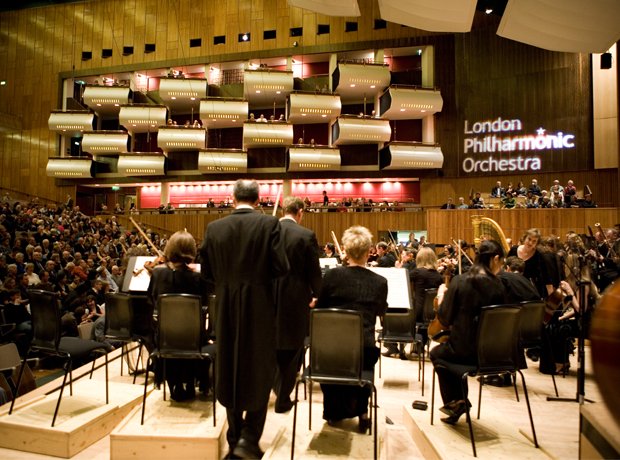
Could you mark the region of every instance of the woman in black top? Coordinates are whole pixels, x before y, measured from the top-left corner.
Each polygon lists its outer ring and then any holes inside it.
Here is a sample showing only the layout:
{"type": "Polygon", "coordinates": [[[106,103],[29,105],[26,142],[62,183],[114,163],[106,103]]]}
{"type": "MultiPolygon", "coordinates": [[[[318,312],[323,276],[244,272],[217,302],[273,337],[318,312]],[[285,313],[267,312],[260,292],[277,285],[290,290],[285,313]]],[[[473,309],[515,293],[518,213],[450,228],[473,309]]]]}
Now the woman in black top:
{"type": "MultiPolygon", "coordinates": [[[[153,269],[147,292],[148,297],[156,307],[158,297],[163,294],[173,293],[178,294],[195,294],[203,297],[203,305],[208,305],[205,298],[206,288],[199,273],[195,271],[188,265],[194,261],[196,254],[196,242],[192,235],[185,231],[179,231],[171,236],[165,248],[164,253],[167,262],[153,269]]],[[[179,401],[193,399],[195,395],[195,381],[197,377],[201,377],[201,387],[208,388],[204,382],[208,373],[200,360],[194,361],[167,359],[166,364],[166,375],[172,399],[179,401]]],[[[206,330],[204,335],[206,343],[206,330]]]]}
{"type": "Polygon", "coordinates": [[[540,233],[537,228],[528,229],[523,237],[520,245],[512,247],[507,256],[517,256],[525,262],[525,266],[523,274],[525,277],[531,280],[537,289],[541,298],[545,299],[553,290],[553,282],[549,276],[548,265],[538,247],[541,237],[540,233]]]}
{"type": "MultiPolygon", "coordinates": [[[[433,348],[430,354],[433,363],[440,360],[461,364],[477,364],[476,339],[477,330],[476,323],[482,307],[491,305],[504,303],[505,296],[503,284],[497,276],[503,264],[504,253],[500,244],[493,240],[486,240],[481,243],[475,262],[468,272],[453,278],[438,309],[438,318],[442,324],[450,326],[451,332],[448,341],[433,348]]],[[[460,376],[452,374],[439,366],[436,370],[444,406],[440,410],[450,416],[442,419],[445,423],[455,424],[466,409],[467,393],[463,394],[460,376]]]]}
{"type": "MultiPolygon", "coordinates": [[[[364,331],[364,370],[372,370],[379,356],[379,350],[375,345],[375,325],[377,316],[383,315],[387,308],[387,280],[365,268],[369,252],[372,246],[372,234],[365,227],[355,226],[344,231],[342,242],[348,258],[348,267],[337,267],[326,272],[316,308],[337,308],[361,311],[363,315],[364,331]]],[[[359,416],[359,430],[364,433],[369,427],[368,406],[370,390],[365,387],[321,384],[324,395],[324,407],[323,418],[332,423],[347,418],[359,416]]]]}

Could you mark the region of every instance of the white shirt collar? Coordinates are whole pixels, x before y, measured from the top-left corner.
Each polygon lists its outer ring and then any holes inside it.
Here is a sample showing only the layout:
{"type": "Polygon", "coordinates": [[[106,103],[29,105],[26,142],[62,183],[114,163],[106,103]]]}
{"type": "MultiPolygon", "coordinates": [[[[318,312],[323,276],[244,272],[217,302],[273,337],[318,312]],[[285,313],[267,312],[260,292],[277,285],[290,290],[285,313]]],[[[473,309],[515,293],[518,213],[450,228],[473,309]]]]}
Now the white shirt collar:
{"type": "Polygon", "coordinates": [[[238,204],[235,209],[252,209],[253,211],[254,207],[253,206],[246,204],[238,204]]]}

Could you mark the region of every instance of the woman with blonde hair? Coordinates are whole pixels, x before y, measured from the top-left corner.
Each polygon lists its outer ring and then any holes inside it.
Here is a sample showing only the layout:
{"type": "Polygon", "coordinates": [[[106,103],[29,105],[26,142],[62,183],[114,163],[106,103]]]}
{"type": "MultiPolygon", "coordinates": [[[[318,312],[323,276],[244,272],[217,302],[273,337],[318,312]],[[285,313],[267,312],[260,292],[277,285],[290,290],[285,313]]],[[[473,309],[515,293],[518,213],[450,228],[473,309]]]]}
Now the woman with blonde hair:
{"type": "MultiPolygon", "coordinates": [[[[433,248],[427,247],[422,247],[418,252],[416,259],[416,267],[410,274],[411,283],[414,291],[414,305],[416,322],[423,322],[423,311],[425,299],[425,291],[428,289],[438,288],[443,282],[443,276],[437,271],[438,265],[437,257],[433,248]]],[[[425,330],[421,331],[424,345],[427,340],[427,335],[425,330]]]]}
{"type": "MultiPolygon", "coordinates": [[[[367,269],[366,265],[370,250],[373,246],[372,235],[366,227],[354,226],[346,229],[342,237],[342,244],[348,258],[348,266],[337,267],[326,272],[316,308],[337,308],[362,312],[364,328],[364,370],[372,370],[379,356],[379,350],[375,345],[375,334],[374,329],[377,316],[383,315],[387,308],[387,279],[367,269]]],[[[359,430],[364,433],[370,426],[368,415],[368,406],[370,391],[367,387],[322,384],[321,388],[324,394],[324,407],[323,418],[331,424],[346,418],[359,417],[359,430]]]]}

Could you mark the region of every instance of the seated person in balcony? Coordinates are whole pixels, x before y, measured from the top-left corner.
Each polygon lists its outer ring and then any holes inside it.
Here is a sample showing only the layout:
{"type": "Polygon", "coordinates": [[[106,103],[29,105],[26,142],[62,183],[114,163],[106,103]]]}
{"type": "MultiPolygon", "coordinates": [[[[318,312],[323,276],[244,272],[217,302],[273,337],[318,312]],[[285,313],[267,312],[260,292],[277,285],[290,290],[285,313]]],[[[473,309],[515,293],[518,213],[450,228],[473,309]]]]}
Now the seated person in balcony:
{"type": "Polygon", "coordinates": [[[528,191],[532,193],[534,195],[540,196],[542,195],[542,191],[538,184],[537,179],[532,179],[532,181],[528,189],[528,191]]]}
{"type": "Polygon", "coordinates": [[[532,192],[528,191],[526,196],[525,205],[526,208],[538,208],[539,206],[539,197],[536,195],[532,194],[532,192]]]}
{"type": "Polygon", "coordinates": [[[568,180],[567,184],[564,188],[563,194],[566,207],[570,207],[574,200],[576,196],[576,188],[574,184],[573,180],[568,180]]]}
{"type": "Polygon", "coordinates": [[[473,209],[479,209],[484,208],[484,204],[483,199],[480,192],[475,192],[474,196],[471,200],[470,208],[473,209]]]}
{"type": "Polygon", "coordinates": [[[457,209],[469,209],[469,207],[465,201],[464,197],[459,197],[459,204],[457,205],[457,209]]]}
{"type": "MultiPolygon", "coordinates": [[[[453,278],[438,309],[437,315],[442,324],[452,327],[448,341],[437,346],[430,351],[431,359],[434,364],[441,360],[451,363],[473,365],[477,363],[476,337],[477,331],[476,322],[482,307],[504,303],[504,287],[497,275],[502,268],[504,253],[500,244],[493,240],[485,240],[480,244],[479,251],[474,264],[468,272],[453,278]]],[[[464,395],[460,377],[439,366],[436,369],[442,398],[444,405],[440,410],[449,416],[441,419],[445,423],[453,425],[457,423],[461,415],[465,413],[468,404],[466,386],[464,395]]]]}
{"type": "Polygon", "coordinates": [[[556,191],[551,193],[551,203],[552,207],[557,208],[561,208],[565,207],[564,199],[562,194],[556,191]]]}
{"type": "Polygon", "coordinates": [[[166,206],[165,208],[165,212],[168,214],[173,214],[175,209],[173,205],[169,202],[166,206]]]}
{"type": "Polygon", "coordinates": [[[517,185],[514,190],[517,196],[526,196],[527,192],[527,190],[522,181],[519,181],[517,185]]]}
{"type": "Polygon", "coordinates": [[[491,193],[491,197],[499,198],[503,197],[505,193],[505,189],[502,186],[502,185],[501,181],[497,181],[495,186],[492,188],[491,193]]]}
{"type": "MultiPolygon", "coordinates": [[[[345,231],[342,238],[342,243],[350,264],[345,267],[340,267],[327,271],[323,280],[323,285],[315,308],[337,308],[360,311],[363,315],[364,331],[363,370],[373,370],[380,352],[375,345],[375,330],[376,318],[387,311],[387,280],[365,268],[369,252],[372,247],[372,235],[366,227],[352,226],[345,231]]],[[[359,417],[359,432],[366,432],[370,426],[368,415],[368,403],[371,389],[365,387],[321,384],[321,388],[324,394],[323,417],[331,424],[346,418],[359,417]]]]}
{"type": "Polygon", "coordinates": [[[511,192],[507,192],[505,196],[502,198],[500,203],[502,208],[508,209],[512,209],[516,207],[516,200],[511,192]]]}
{"type": "Polygon", "coordinates": [[[593,201],[593,198],[591,193],[586,193],[583,200],[579,202],[579,207],[582,208],[596,208],[597,204],[593,201]]]}
{"type": "Polygon", "coordinates": [[[440,208],[441,209],[454,209],[456,208],[451,197],[450,196],[447,200],[447,202],[443,204],[440,208]]]}

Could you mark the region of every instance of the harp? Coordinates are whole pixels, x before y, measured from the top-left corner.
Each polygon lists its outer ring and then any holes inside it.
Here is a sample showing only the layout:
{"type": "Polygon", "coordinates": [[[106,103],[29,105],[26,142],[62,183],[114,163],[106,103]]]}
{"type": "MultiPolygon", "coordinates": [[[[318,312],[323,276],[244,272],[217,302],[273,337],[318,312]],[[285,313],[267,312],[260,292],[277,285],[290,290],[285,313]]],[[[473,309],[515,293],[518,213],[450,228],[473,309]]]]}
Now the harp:
{"type": "Polygon", "coordinates": [[[483,240],[492,239],[500,243],[505,253],[509,253],[510,247],[503,231],[499,224],[492,219],[477,215],[472,216],[472,222],[474,233],[474,244],[477,249],[483,240]]]}

